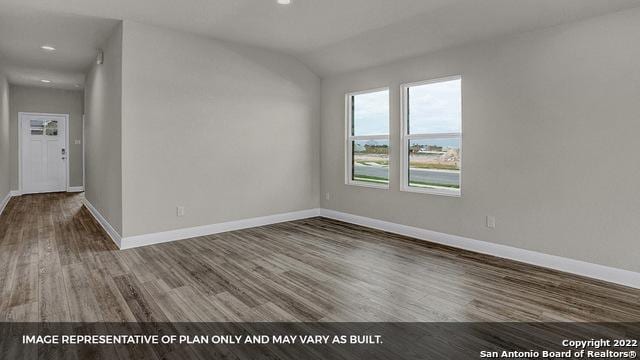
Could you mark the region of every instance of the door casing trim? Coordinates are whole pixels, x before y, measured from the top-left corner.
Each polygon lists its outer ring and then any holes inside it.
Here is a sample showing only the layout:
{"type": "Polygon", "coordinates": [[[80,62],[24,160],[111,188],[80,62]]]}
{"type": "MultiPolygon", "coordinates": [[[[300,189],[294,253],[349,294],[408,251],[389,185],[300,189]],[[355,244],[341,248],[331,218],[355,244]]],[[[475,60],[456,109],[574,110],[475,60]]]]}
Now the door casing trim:
{"type": "Polygon", "coordinates": [[[24,191],[23,185],[22,156],[22,122],[24,116],[58,116],[66,118],[64,127],[65,133],[65,137],[64,141],[67,152],[67,158],[65,164],[65,172],[66,176],[65,187],[65,191],[68,191],[70,180],[70,168],[69,164],[70,160],[69,137],[69,114],[49,113],[25,112],[18,112],[18,183],[18,192],[23,195],[24,191]]]}

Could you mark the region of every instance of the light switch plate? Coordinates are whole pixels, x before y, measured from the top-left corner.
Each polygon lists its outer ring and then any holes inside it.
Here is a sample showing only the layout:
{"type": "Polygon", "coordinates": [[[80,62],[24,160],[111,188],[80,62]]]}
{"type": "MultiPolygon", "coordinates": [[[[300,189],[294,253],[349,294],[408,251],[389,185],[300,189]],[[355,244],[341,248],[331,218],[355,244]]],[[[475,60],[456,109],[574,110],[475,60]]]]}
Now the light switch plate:
{"type": "Polygon", "coordinates": [[[488,215],[486,219],[486,226],[491,229],[494,229],[496,226],[496,220],[495,216],[492,216],[488,215]]]}

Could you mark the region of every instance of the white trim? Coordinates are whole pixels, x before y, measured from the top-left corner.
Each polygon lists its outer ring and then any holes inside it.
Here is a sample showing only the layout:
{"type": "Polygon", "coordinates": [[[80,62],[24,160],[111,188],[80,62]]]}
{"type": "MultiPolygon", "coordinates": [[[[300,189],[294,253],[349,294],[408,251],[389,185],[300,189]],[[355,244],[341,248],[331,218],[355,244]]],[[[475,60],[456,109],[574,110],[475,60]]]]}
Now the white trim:
{"type": "Polygon", "coordinates": [[[214,224],[122,238],[93,206],[84,198],[83,203],[120,249],[127,249],[226,232],[262,226],[320,216],[393,233],[448,246],[521,262],[560,271],[640,289],[640,273],[587,262],[489,242],[434,231],[327,209],[312,209],[214,224]]]}
{"type": "Polygon", "coordinates": [[[369,188],[373,188],[383,190],[390,190],[390,187],[388,183],[381,182],[377,183],[373,181],[369,182],[357,180],[351,180],[345,185],[364,187],[369,188]]]}
{"type": "Polygon", "coordinates": [[[458,197],[462,197],[463,179],[463,132],[462,95],[462,75],[454,75],[428,80],[401,84],[400,89],[400,110],[401,108],[400,125],[400,191],[445,196],[458,197]],[[460,133],[427,133],[409,134],[408,121],[408,91],[411,87],[449,81],[460,80],[460,86],[461,126],[460,133]],[[450,188],[430,187],[426,187],[409,186],[409,173],[410,169],[409,162],[409,148],[408,144],[410,140],[419,139],[433,139],[436,138],[460,138],[460,164],[459,189],[450,188]]]}
{"type": "Polygon", "coordinates": [[[71,186],[67,188],[67,192],[82,192],[84,191],[84,187],[82,186],[77,186],[71,187],[71,186]]]}
{"type": "Polygon", "coordinates": [[[436,195],[443,196],[447,196],[457,198],[462,197],[460,189],[442,187],[428,186],[408,186],[401,188],[401,191],[407,192],[436,195]]]}
{"type": "Polygon", "coordinates": [[[96,220],[101,226],[116,245],[121,249],[121,236],[92,204],[85,198],[83,198],[82,201],[85,206],[96,220]]]}
{"type": "Polygon", "coordinates": [[[238,230],[268,225],[285,222],[320,216],[320,208],[306,210],[252,218],[201,226],[148,234],[134,236],[122,238],[120,249],[127,249],[180,240],[238,230]]]}
{"type": "Polygon", "coordinates": [[[353,119],[352,115],[353,97],[359,95],[387,91],[389,95],[388,103],[390,108],[390,101],[391,91],[389,87],[383,87],[374,89],[345,93],[345,185],[352,185],[387,190],[391,188],[391,172],[390,174],[391,150],[390,132],[391,126],[390,122],[391,118],[390,110],[388,116],[388,124],[389,134],[361,135],[352,135],[352,129],[353,119]],[[352,142],[359,140],[386,140],[388,145],[389,153],[389,164],[388,168],[389,174],[389,178],[386,184],[381,182],[379,183],[356,180],[352,179],[353,168],[353,146],[352,142]]]}
{"type": "Polygon", "coordinates": [[[463,137],[461,133],[425,133],[427,134],[421,133],[417,133],[419,134],[412,134],[406,135],[403,137],[407,140],[411,140],[432,139],[454,139],[463,137]]]}
{"type": "Polygon", "coordinates": [[[365,94],[379,92],[390,90],[389,86],[382,86],[384,87],[380,87],[362,90],[351,91],[347,93],[347,96],[352,96],[365,94]]]}
{"type": "Polygon", "coordinates": [[[140,235],[122,238],[102,215],[95,208],[86,198],[83,198],[83,203],[94,217],[120,249],[127,249],[180,240],[232,231],[274,224],[320,216],[320,209],[317,208],[299,211],[266,216],[201,226],[140,235]]]}
{"type": "Polygon", "coordinates": [[[450,75],[442,77],[425,80],[405,83],[401,84],[401,87],[411,87],[425,85],[442,82],[452,81],[454,80],[458,80],[462,78],[462,75],[458,74],[456,75],[450,75]]]}
{"type": "Polygon", "coordinates": [[[12,190],[10,193],[12,197],[19,196],[23,195],[21,194],[23,193],[19,190],[12,190]]]}
{"type": "Polygon", "coordinates": [[[57,116],[65,118],[65,126],[64,130],[65,136],[64,142],[66,151],[65,172],[66,175],[65,186],[68,190],[70,182],[70,157],[69,140],[70,136],[69,131],[70,126],[69,121],[69,114],[46,113],[24,112],[18,112],[18,177],[18,182],[19,192],[23,194],[22,173],[22,124],[23,116],[57,116]]]}
{"type": "Polygon", "coordinates": [[[11,190],[9,193],[7,193],[0,203],[0,214],[1,216],[3,212],[11,197],[13,197],[11,190]]]}
{"type": "Polygon", "coordinates": [[[82,117],[82,168],[82,174],[83,192],[84,190],[84,186],[86,185],[85,178],[86,178],[85,171],[85,114],[83,114],[82,117]]]}
{"type": "Polygon", "coordinates": [[[586,262],[582,261],[513,247],[429,230],[346,213],[321,208],[321,216],[389,232],[462,249],[517,261],[556,270],[627,286],[636,288],[640,288],[640,273],[586,262]]]}
{"type": "Polygon", "coordinates": [[[389,140],[389,135],[349,135],[350,140],[389,140]]]}

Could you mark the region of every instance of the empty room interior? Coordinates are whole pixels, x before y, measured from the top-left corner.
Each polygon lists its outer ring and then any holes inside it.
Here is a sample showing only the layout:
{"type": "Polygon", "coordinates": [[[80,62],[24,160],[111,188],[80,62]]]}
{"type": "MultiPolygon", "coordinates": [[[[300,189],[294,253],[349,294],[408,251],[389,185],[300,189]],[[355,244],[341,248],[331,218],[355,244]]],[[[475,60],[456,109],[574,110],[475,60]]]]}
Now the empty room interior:
{"type": "Polygon", "coordinates": [[[553,322],[618,323],[640,322],[640,164],[637,151],[640,126],[640,2],[633,0],[260,0],[155,2],[150,0],[78,1],[0,0],[0,322],[173,323],[340,322],[427,323],[553,322]]]}

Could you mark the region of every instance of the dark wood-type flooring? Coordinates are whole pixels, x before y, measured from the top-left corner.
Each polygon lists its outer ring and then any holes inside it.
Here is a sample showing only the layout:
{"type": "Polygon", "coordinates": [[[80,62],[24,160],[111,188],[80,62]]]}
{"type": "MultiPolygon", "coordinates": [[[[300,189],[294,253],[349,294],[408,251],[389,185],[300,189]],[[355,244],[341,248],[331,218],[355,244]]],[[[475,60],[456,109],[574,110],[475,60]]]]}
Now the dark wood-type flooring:
{"type": "Polygon", "coordinates": [[[81,203],[82,194],[24,195],[11,199],[0,219],[0,321],[399,321],[640,321],[640,290],[628,288],[506,260],[451,248],[323,218],[308,219],[128,250],[118,250],[81,203]]]}

